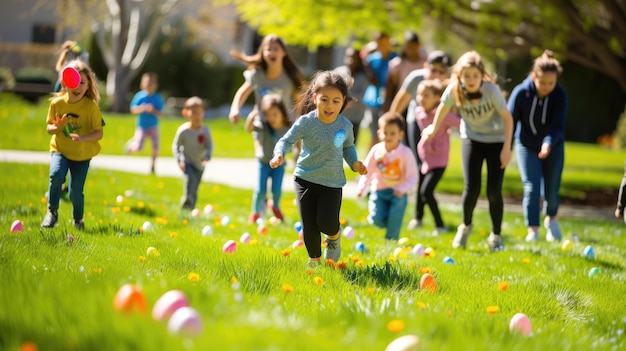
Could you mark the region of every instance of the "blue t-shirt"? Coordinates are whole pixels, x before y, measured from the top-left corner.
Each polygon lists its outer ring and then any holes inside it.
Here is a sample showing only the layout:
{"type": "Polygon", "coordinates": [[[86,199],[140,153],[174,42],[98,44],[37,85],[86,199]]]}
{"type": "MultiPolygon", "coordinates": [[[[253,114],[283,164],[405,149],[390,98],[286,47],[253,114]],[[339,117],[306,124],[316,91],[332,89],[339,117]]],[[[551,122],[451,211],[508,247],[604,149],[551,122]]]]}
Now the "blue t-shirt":
{"type": "MultiPolygon", "coordinates": [[[[161,111],[163,110],[163,101],[161,96],[158,92],[150,96],[146,90],[141,90],[135,94],[130,104],[130,108],[144,104],[152,104],[156,110],[161,111]]],[[[154,127],[158,125],[158,118],[155,114],[149,113],[140,113],[137,118],[137,126],[141,128],[147,128],[154,127]]]]}
{"type": "Polygon", "coordinates": [[[343,159],[351,166],[358,160],[354,143],[353,124],[345,117],[339,114],[335,121],[327,125],[317,118],[317,109],[307,114],[300,117],[277,143],[274,149],[274,154],[285,155],[298,140],[302,140],[302,150],[297,162],[293,175],[307,181],[332,188],[340,188],[347,184],[343,167],[343,159]]]}
{"type": "Polygon", "coordinates": [[[381,53],[378,51],[367,56],[366,61],[376,78],[378,84],[376,87],[372,84],[368,86],[363,97],[363,101],[366,105],[374,107],[382,107],[385,97],[384,95],[386,84],[389,66],[389,62],[398,55],[392,52],[387,58],[383,58],[381,53]]]}

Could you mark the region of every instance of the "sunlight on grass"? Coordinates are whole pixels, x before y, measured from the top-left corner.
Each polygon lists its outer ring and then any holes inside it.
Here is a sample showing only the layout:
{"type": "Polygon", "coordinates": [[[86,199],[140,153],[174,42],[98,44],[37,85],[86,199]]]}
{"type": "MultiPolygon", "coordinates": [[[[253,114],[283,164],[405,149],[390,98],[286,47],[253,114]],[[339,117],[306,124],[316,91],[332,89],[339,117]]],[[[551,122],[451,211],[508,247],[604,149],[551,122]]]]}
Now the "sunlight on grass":
{"type": "MultiPolygon", "coordinates": [[[[78,233],[71,224],[71,203],[61,203],[59,225],[50,231],[38,228],[44,213],[48,166],[0,163],[6,186],[0,187],[0,225],[5,229],[0,237],[0,275],[3,285],[0,295],[0,349],[16,350],[30,341],[42,350],[154,350],[158,349],[235,350],[382,350],[399,335],[414,334],[421,339],[421,349],[456,350],[594,349],[614,350],[626,347],[623,333],[626,328],[626,281],[625,262],[626,228],[622,222],[599,219],[567,218],[560,222],[566,239],[579,238],[565,251],[559,243],[526,243],[521,216],[507,213],[504,219],[506,251],[489,254],[485,244],[490,227],[489,214],[476,210],[475,227],[466,250],[451,250],[452,233],[432,237],[433,223],[426,221],[423,229],[402,232],[405,244],[385,241],[383,231],[366,224],[367,206],[365,200],[344,200],[341,217],[344,225],[354,227],[354,239],[342,239],[342,262],[306,271],[306,248],[291,246],[298,237],[293,225],[298,219],[292,193],[284,193],[285,224],[268,225],[266,234],[259,234],[256,225],[247,224],[251,192],[214,184],[201,184],[199,209],[212,204],[213,212],[192,216],[179,210],[181,179],[149,177],[91,168],[86,191],[86,230],[78,233]],[[201,318],[202,332],[195,339],[169,334],[167,323],[153,320],[150,311],[159,297],[173,289],[182,291],[201,318]],[[148,307],[146,314],[118,312],[112,304],[119,287],[129,283],[138,287],[145,297],[148,307]],[[521,311],[532,321],[533,334],[527,338],[509,331],[509,319],[521,311]],[[421,276],[430,272],[438,285],[434,294],[418,288],[421,276]],[[429,249],[430,257],[415,255],[410,251],[419,242],[429,249]],[[237,241],[235,253],[221,253],[226,240],[237,241]],[[11,234],[9,228],[16,218],[23,222],[25,230],[11,234]],[[586,245],[594,246],[595,259],[585,258],[582,253],[586,245]],[[238,240],[244,232],[253,239],[246,245],[238,240]],[[355,246],[359,241],[366,247],[361,251],[355,246]],[[451,257],[455,263],[445,263],[444,257],[451,257]],[[589,276],[594,266],[600,273],[589,276]]],[[[461,220],[458,204],[441,204],[443,215],[450,224],[461,220]]]]}

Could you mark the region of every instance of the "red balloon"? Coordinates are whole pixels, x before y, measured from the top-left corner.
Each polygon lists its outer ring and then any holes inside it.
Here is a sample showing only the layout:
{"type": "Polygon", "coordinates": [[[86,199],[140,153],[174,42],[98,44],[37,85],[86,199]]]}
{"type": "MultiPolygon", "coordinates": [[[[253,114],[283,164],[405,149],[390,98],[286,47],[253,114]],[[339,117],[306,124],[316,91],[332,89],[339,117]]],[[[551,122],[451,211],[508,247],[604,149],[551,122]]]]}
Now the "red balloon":
{"type": "Polygon", "coordinates": [[[65,86],[70,89],[76,89],[79,85],[81,81],[80,73],[75,68],[71,67],[68,66],[63,69],[62,74],[62,81],[65,86]]]}

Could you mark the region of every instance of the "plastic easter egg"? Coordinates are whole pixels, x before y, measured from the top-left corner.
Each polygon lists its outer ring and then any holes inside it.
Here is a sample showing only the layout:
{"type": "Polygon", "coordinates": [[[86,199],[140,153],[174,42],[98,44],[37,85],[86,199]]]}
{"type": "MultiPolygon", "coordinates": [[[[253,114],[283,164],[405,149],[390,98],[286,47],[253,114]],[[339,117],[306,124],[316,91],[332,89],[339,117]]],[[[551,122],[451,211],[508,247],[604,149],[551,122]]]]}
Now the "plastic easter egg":
{"type": "Polygon", "coordinates": [[[152,227],[152,226],[151,222],[147,221],[143,223],[142,228],[143,231],[149,231],[152,227]]]}
{"type": "Polygon", "coordinates": [[[189,306],[188,300],[186,296],[182,291],[178,290],[170,290],[161,296],[156,302],[153,308],[152,313],[153,318],[158,321],[163,321],[168,319],[174,312],[180,308],[189,306]]]}
{"type": "Polygon", "coordinates": [[[399,245],[404,246],[409,244],[410,239],[406,237],[403,237],[399,239],[398,242],[399,245]]]}
{"type": "Polygon", "coordinates": [[[199,335],[202,331],[202,324],[198,312],[191,307],[186,306],[178,309],[172,314],[168,322],[168,330],[171,334],[180,335],[188,337],[194,337],[199,335]]]}
{"type": "Polygon", "coordinates": [[[578,242],[579,240],[578,234],[577,233],[573,233],[572,236],[572,241],[574,242],[578,242]]]}
{"type": "Polygon", "coordinates": [[[405,335],[395,339],[385,347],[385,351],[417,351],[419,348],[419,338],[414,335],[405,335]]]}
{"type": "Polygon", "coordinates": [[[298,222],[294,223],[294,229],[296,232],[300,232],[302,229],[302,223],[300,221],[296,221],[298,222]]]}
{"type": "Polygon", "coordinates": [[[212,213],[214,209],[213,205],[207,204],[204,208],[203,210],[204,214],[208,215],[212,213]]]}
{"type": "Polygon", "coordinates": [[[195,208],[191,211],[191,216],[194,217],[198,217],[200,214],[201,213],[199,209],[195,208]]]}
{"type": "Polygon", "coordinates": [[[75,238],[74,235],[70,234],[66,234],[64,237],[64,241],[65,240],[70,243],[70,244],[74,242],[75,238]]]}
{"type": "Polygon", "coordinates": [[[15,220],[12,224],[10,228],[11,233],[21,232],[23,229],[23,222],[20,220],[15,220]]]}
{"type": "Polygon", "coordinates": [[[267,227],[264,225],[259,225],[257,228],[257,233],[261,235],[266,235],[268,231],[267,227]]]}
{"type": "Polygon", "coordinates": [[[75,89],[79,86],[81,82],[81,78],[80,74],[77,69],[73,67],[67,66],[69,67],[65,67],[62,71],[62,81],[65,86],[70,89],[75,89]]]}
{"type": "Polygon", "coordinates": [[[397,258],[405,258],[406,256],[406,251],[402,248],[396,248],[394,251],[393,256],[397,258]]]}
{"type": "Polygon", "coordinates": [[[233,254],[236,250],[236,242],[233,240],[229,240],[223,245],[222,250],[225,253],[233,254]]]}
{"type": "Polygon", "coordinates": [[[583,253],[584,257],[591,259],[594,259],[595,257],[595,253],[592,246],[589,245],[584,248],[583,253]]]}
{"type": "Polygon", "coordinates": [[[424,256],[425,250],[424,246],[421,244],[419,243],[415,245],[412,250],[412,253],[419,256],[424,256]]]}
{"type": "Polygon", "coordinates": [[[269,218],[269,223],[272,225],[276,225],[280,223],[280,219],[276,218],[278,217],[273,216],[269,218]]]}
{"type": "Polygon", "coordinates": [[[517,313],[512,317],[510,321],[509,328],[511,332],[518,332],[525,336],[527,336],[532,332],[532,328],[531,323],[529,319],[525,314],[521,313],[517,313]]]}
{"type": "Polygon", "coordinates": [[[365,252],[365,246],[363,242],[357,242],[355,245],[355,250],[360,252],[363,253],[365,252]]]}
{"type": "Polygon", "coordinates": [[[455,264],[455,261],[450,257],[446,256],[445,258],[444,256],[443,262],[449,264],[455,264]]]}
{"type": "Polygon", "coordinates": [[[240,243],[244,244],[248,244],[250,242],[251,238],[250,234],[247,232],[246,232],[242,234],[240,238],[240,243]]]}
{"type": "Polygon", "coordinates": [[[208,236],[213,234],[213,231],[211,226],[207,225],[203,227],[202,231],[202,235],[204,236],[208,236]]]}
{"type": "Polygon", "coordinates": [[[223,216],[220,221],[221,225],[225,226],[229,224],[230,222],[230,217],[228,216],[223,216]]]}
{"type": "Polygon", "coordinates": [[[119,194],[116,198],[116,202],[119,204],[121,204],[124,200],[124,196],[120,195],[119,194]]]}
{"type": "Polygon", "coordinates": [[[258,218],[255,223],[258,225],[256,226],[265,226],[266,223],[265,219],[261,218],[258,218]]]}
{"type": "Polygon", "coordinates": [[[563,241],[562,245],[562,249],[563,251],[567,251],[571,249],[572,247],[572,241],[568,239],[568,240],[563,241]]]}
{"type": "Polygon", "coordinates": [[[437,284],[433,276],[429,273],[426,273],[421,277],[420,282],[420,290],[424,290],[430,293],[434,293],[437,289],[437,284]]]}
{"type": "Polygon", "coordinates": [[[345,238],[350,239],[350,240],[354,238],[355,234],[355,231],[353,227],[349,226],[348,226],[346,227],[345,227],[342,233],[345,238]]]}
{"type": "Polygon", "coordinates": [[[132,284],[124,284],[118,291],[115,296],[113,305],[116,310],[121,311],[125,313],[131,313],[135,308],[141,313],[145,313],[147,308],[147,303],[144,295],[142,291],[132,284]]]}
{"type": "Polygon", "coordinates": [[[433,248],[429,247],[424,250],[424,256],[432,258],[436,257],[435,256],[435,250],[433,248]]]}
{"type": "Polygon", "coordinates": [[[160,256],[160,252],[154,247],[148,247],[147,251],[146,252],[147,256],[152,256],[156,257],[160,256]]]}
{"type": "Polygon", "coordinates": [[[297,240],[293,242],[291,247],[294,249],[300,247],[304,245],[304,242],[301,240],[297,240]]]}
{"type": "Polygon", "coordinates": [[[594,267],[588,272],[588,276],[591,277],[593,277],[599,274],[600,274],[600,269],[598,267],[594,267]]]}

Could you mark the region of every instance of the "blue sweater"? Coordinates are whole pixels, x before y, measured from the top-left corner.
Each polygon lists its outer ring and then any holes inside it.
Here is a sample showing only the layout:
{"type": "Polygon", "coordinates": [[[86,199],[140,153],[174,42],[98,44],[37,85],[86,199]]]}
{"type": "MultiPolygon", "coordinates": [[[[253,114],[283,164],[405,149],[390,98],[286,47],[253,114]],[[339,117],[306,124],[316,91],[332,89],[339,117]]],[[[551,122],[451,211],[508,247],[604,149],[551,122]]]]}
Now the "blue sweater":
{"type": "Polygon", "coordinates": [[[358,160],[354,143],[352,124],[346,117],[339,115],[333,123],[326,124],[317,119],[317,109],[300,117],[277,143],[274,149],[274,155],[285,155],[298,140],[302,140],[302,151],[296,163],[296,167],[294,171],[295,176],[310,182],[333,188],[340,188],[347,184],[343,168],[343,159],[347,162],[350,167],[358,160]]]}
{"type": "Polygon", "coordinates": [[[539,152],[543,143],[553,146],[564,142],[564,134],[567,111],[567,95],[563,88],[558,84],[552,92],[543,98],[538,98],[536,88],[530,76],[528,76],[525,80],[514,88],[509,98],[508,107],[515,121],[515,138],[528,149],[539,152]]]}

